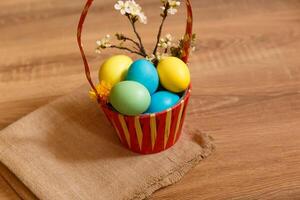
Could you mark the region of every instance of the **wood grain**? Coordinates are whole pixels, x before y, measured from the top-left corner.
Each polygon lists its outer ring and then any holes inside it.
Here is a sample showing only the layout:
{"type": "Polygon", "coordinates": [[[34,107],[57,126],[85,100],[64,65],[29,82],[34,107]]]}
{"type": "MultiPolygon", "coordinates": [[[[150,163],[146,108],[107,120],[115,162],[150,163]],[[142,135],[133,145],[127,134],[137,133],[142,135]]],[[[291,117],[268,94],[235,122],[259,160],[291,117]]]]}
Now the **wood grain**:
{"type": "MultiPolygon", "coordinates": [[[[188,116],[189,126],[197,126],[202,131],[214,136],[217,146],[217,153],[198,166],[179,183],[155,193],[152,199],[266,199],[300,199],[300,56],[300,0],[194,0],[195,21],[195,31],[199,37],[197,50],[191,58],[191,69],[194,87],[192,101],[188,116]]],[[[58,97],[76,89],[85,82],[83,68],[75,40],[76,25],[83,2],[79,0],[70,1],[64,0],[26,0],[0,1],[0,31],[1,35],[0,56],[0,128],[4,127],[37,108],[58,97]]],[[[107,1],[96,1],[95,7],[90,15],[84,36],[89,58],[93,66],[95,75],[101,60],[113,52],[106,52],[99,57],[93,53],[95,40],[110,32],[129,32],[127,22],[115,12],[111,12],[112,0],[107,1]]],[[[156,27],[160,21],[156,16],[159,12],[158,1],[141,1],[150,20],[149,26],[139,26],[148,50],[153,44],[156,30],[148,27],[156,27]]],[[[184,31],[183,11],[169,19],[165,32],[172,32],[179,38],[184,31]]],[[[14,199],[18,198],[6,184],[4,180],[0,179],[0,199],[14,199]]]]}

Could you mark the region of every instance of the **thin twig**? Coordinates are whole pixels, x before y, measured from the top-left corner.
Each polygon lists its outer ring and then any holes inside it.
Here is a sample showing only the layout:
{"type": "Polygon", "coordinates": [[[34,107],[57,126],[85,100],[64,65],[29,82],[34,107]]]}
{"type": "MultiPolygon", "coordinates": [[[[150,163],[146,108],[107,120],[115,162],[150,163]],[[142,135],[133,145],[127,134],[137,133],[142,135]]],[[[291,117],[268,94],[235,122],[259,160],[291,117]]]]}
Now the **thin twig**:
{"type": "Polygon", "coordinates": [[[125,34],[120,33],[116,33],[115,35],[118,40],[123,42],[130,41],[131,42],[135,45],[140,49],[140,44],[138,42],[131,38],[124,35],[125,34]]]}
{"type": "Polygon", "coordinates": [[[135,46],[132,46],[133,49],[137,51],[140,51],[140,49],[135,46]]]}
{"type": "Polygon", "coordinates": [[[159,29],[157,37],[157,41],[155,47],[153,51],[153,55],[156,55],[158,47],[158,46],[162,32],[162,29],[166,19],[168,15],[168,10],[170,7],[169,3],[166,3],[165,8],[163,15],[163,18],[160,26],[159,29]]]}
{"type": "Polygon", "coordinates": [[[133,30],[139,41],[139,44],[140,50],[144,57],[148,56],[147,55],[146,51],[142,42],[142,40],[139,34],[136,29],[135,22],[131,19],[129,15],[127,15],[128,18],[133,28],[133,30]]]}
{"type": "Polygon", "coordinates": [[[125,50],[131,53],[132,53],[145,57],[143,56],[145,55],[140,52],[132,50],[126,47],[119,46],[115,45],[111,45],[111,46],[107,48],[114,48],[122,50],[125,50]]]}
{"type": "Polygon", "coordinates": [[[135,23],[133,22],[132,21],[132,25],[135,33],[140,43],[140,46],[142,53],[146,55],[146,52],[142,42],[141,38],[136,29],[135,23]]]}
{"type": "Polygon", "coordinates": [[[164,52],[166,55],[168,52],[168,48],[166,48],[164,52]]]}
{"type": "Polygon", "coordinates": [[[140,44],[134,40],[128,37],[124,36],[124,40],[126,40],[130,41],[135,44],[138,48],[140,48],[140,44]]]}

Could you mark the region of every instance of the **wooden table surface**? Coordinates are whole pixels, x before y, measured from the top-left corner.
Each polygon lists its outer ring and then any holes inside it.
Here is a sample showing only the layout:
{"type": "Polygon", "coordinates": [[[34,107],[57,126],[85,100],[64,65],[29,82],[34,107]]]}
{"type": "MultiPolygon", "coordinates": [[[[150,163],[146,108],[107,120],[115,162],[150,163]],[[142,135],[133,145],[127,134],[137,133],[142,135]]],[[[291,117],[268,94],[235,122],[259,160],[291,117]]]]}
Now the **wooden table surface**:
{"type": "MultiPolygon", "coordinates": [[[[193,0],[195,15],[195,31],[199,38],[197,42],[198,48],[191,58],[191,69],[194,86],[192,104],[187,121],[190,126],[196,125],[199,129],[213,136],[218,150],[188,174],[179,183],[155,193],[152,199],[181,199],[300,199],[300,0],[193,0]]],[[[60,96],[74,90],[85,83],[83,68],[75,40],[76,24],[83,4],[83,0],[15,0],[5,1],[1,0],[0,8],[0,130],[28,113],[60,96]]],[[[130,33],[128,22],[111,9],[115,1],[107,0],[103,1],[97,0],[95,6],[88,19],[87,29],[84,33],[84,42],[95,74],[103,58],[112,53],[108,51],[99,56],[94,54],[95,40],[108,33],[121,32],[130,33]]],[[[159,21],[159,0],[141,1],[150,22],[148,26],[141,25],[138,27],[148,48],[152,47],[156,31],[159,21]]],[[[180,37],[184,30],[184,12],[182,11],[177,15],[169,18],[165,32],[176,33],[175,36],[180,37]]],[[[0,199],[19,199],[4,179],[0,179],[0,199]]]]}

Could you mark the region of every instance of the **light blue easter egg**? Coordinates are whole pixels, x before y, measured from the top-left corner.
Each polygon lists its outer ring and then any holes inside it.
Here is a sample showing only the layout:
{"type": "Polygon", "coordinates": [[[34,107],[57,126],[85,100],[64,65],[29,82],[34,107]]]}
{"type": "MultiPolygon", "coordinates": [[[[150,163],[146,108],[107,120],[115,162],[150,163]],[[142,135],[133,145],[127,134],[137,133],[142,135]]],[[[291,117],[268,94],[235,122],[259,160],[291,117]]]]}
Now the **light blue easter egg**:
{"type": "Polygon", "coordinates": [[[132,64],[129,69],[126,78],[126,80],[139,82],[141,84],[145,86],[148,90],[150,94],[152,94],[157,90],[159,83],[159,78],[158,73],[154,65],[149,61],[144,59],[139,59],[141,60],[138,60],[133,63],[132,64]]]}
{"type": "Polygon", "coordinates": [[[178,102],[180,98],[179,96],[173,93],[166,91],[160,91],[156,93],[154,93],[151,97],[151,103],[146,113],[154,113],[163,111],[176,105],[178,102]]]}

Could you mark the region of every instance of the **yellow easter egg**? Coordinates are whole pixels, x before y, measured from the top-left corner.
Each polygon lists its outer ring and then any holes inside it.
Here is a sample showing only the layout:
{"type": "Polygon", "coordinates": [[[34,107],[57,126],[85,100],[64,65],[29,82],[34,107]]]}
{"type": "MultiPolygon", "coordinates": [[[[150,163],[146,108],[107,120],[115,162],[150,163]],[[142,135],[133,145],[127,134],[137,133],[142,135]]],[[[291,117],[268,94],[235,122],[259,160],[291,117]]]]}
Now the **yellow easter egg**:
{"type": "Polygon", "coordinates": [[[102,65],[99,72],[99,80],[100,82],[104,81],[112,86],[124,80],[127,74],[129,68],[132,63],[133,62],[131,58],[125,55],[116,55],[107,59],[102,65]]]}
{"type": "Polygon", "coordinates": [[[182,92],[187,89],[190,83],[190,73],[188,68],[186,64],[180,59],[176,57],[169,57],[162,59],[159,63],[157,67],[157,68],[161,84],[168,90],[172,92],[177,93],[182,92]]]}

